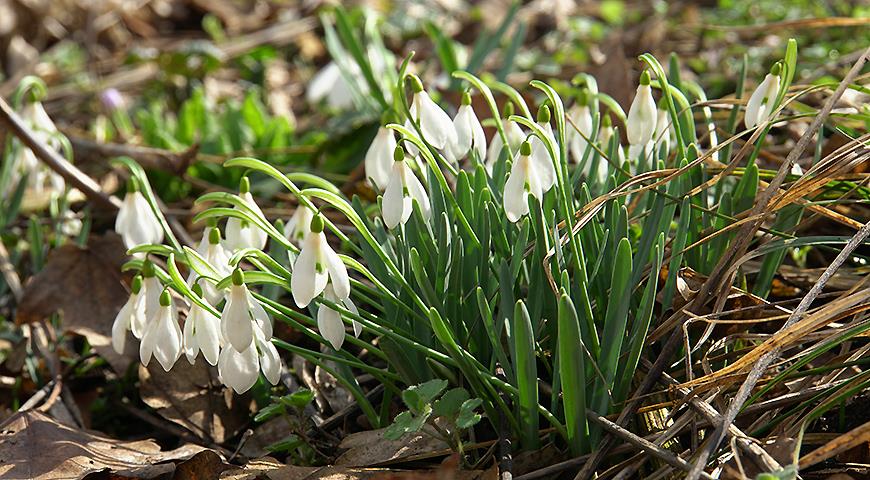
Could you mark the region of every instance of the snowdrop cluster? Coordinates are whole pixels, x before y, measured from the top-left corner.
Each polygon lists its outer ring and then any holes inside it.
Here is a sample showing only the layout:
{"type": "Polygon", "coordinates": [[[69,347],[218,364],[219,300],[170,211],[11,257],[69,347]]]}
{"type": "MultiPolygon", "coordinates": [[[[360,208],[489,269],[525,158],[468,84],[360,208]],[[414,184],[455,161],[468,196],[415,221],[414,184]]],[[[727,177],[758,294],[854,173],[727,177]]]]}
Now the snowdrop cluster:
{"type": "MultiPolygon", "coordinates": [[[[26,179],[26,190],[36,195],[42,195],[47,193],[53,195],[61,195],[65,190],[65,183],[64,178],[38,160],[32,150],[16,139],[12,141],[13,149],[11,160],[10,178],[9,187],[14,188],[26,179]]],[[[32,101],[22,106],[19,112],[26,125],[31,131],[37,140],[54,150],[61,151],[62,147],[59,131],[39,101],[32,101]]]]}

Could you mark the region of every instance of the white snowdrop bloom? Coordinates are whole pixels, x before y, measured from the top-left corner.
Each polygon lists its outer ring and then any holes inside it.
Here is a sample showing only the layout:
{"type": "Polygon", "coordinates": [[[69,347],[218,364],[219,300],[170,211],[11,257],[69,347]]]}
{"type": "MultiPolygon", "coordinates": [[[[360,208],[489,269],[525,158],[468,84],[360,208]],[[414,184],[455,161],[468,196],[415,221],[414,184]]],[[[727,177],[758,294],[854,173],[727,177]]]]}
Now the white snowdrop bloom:
{"type": "MultiPolygon", "coordinates": [[[[190,308],[183,330],[183,349],[189,363],[193,365],[197,356],[201,350],[203,356],[210,365],[217,365],[220,349],[223,343],[220,331],[220,320],[207,310],[195,303],[190,308]]],[[[196,284],[193,288],[196,293],[201,295],[200,287],[196,284]]]]}
{"type": "Polygon", "coordinates": [[[35,130],[42,133],[54,134],[59,131],[45,110],[41,102],[35,101],[27,104],[22,107],[21,115],[31,126],[35,130]]]}
{"type": "Polygon", "coordinates": [[[181,354],[183,346],[183,335],[178,323],[176,310],[173,308],[171,298],[168,290],[164,290],[160,297],[160,306],[157,313],[148,325],[140,343],[140,359],[144,367],[148,365],[153,354],[165,371],[169,371],[181,354]]]}
{"type": "Polygon", "coordinates": [[[294,244],[301,247],[303,241],[310,231],[310,223],[314,216],[314,212],[309,207],[299,204],[291,217],[288,221],[284,228],[284,234],[287,239],[294,244]]]}
{"type": "MultiPolygon", "coordinates": [[[[349,84],[342,73],[340,68],[336,62],[331,61],[315,74],[309,82],[306,94],[307,101],[311,104],[315,104],[325,99],[328,105],[333,109],[342,110],[349,108],[353,106],[353,98],[349,84]]],[[[367,92],[367,87],[364,82],[357,82],[361,89],[367,92]]],[[[350,62],[348,68],[358,70],[357,64],[350,62]]]]}
{"type": "Polygon", "coordinates": [[[432,100],[428,93],[424,90],[419,78],[411,74],[408,78],[414,92],[410,109],[411,116],[419,125],[425,140],[436,149],[441,150],[456,142],[456,131],[450,118],[446,112],[432,100]]]}
{"type": "Polygon", "coordinates": [[[768,119],[772,113],[775,107],[774,103],[779,90],[781,81],[779,76],[781,68],[779,62],[771,68],[771,72],[767,74],[761,83],[752,94],[747,102],[744,122],[747,128],[752,128],[768,119]]]}
{"type": "Polygon", "coordinates": [[[794,164],[793,164],[789,172],[793,175],[799,176],[803,176],[804,172],[800,165],[796,163],[794,164]]]}
{"type": "Polygon", "coordinates": [[[632,145],[647,145],[653,137],[655,130],[657,117],[656,114],[656,105],[652,95],[649,72],[645,71],[641,74],[640,83],[637,88],[636,95],[630,107],[626,122],[626,129],[629,142],[632,145]]]}
{"type": "Polygon", "coordinates": [[[221,382],[225,385],[233,389],[237,394],[241,394],[249,390],[256,382],[259,376],[259,357],[253,338],[251,342],[241,353],[230,344],[221,350],[218,362],[218,372],[221,382]]]}
{"type": "Polygon", "coordinates": [[[470,93],[467,91],[463,93],[462,102],[453,121],[454,129],[456,133],[456,141],[447,148],[453,161],[455,162],[464,157],[472,148],[477,152],[479,160],[483,162],[486,158],[486,138],[481,124],[472,107],[470,93]]]}
{"type": "MultiPolygon", "coordinates": [[[[197,253],[214,269],[217,276],[215,280],[219,281],[224,277],[228,276],[232,271],[229,261],[231,256],[221,242],[220,231],[217,227],[211,227],[203,237],[196,249],[197,253]]],[[[192,287],[198,284],[202,289],[204,298],[212,305],[217,305],[223,297],[224,294],[218,289],[212,280],[200,277],[196,271],[192,269],[187,279],[187,284],[192,287]]]]}
{"type": "Polygon", "coordinates": [[[241,351],[249,345],[253,338],[255,327],[261,329],[265,336],[266,340],[271,340],[272,332],[271,321],[263,308],[253,297],[244,283],[244,274],[240,269],[236,269],[232,276],[232,284],[220,320],[221,331],[223,338],[237,350],[241,351]]]}
{"type": "Polygon", "coordinates": [[[384,222],[388,229],[392,229],[399,225],[407,222],[413,211],[413,200],[417,200],[424,218],[428,220],[431,215],[430,205],[428,195],[419,180],[404,160],[404,151],[401,147],[397,147],[394,152],[394,160],[389,182],[382,198],[382,212],[384,222]]]}
{"type": "Polygon", "coordinates": [[[134,317],[131,323],[131,330],[136,338],[141,339],[144,335],[147,327],[158,312],[160,308],[160,297],[164,289],[164,287],[156,276],[154,270],[154,266],[150,261],[146,260],[142,269],[142,275],[143,277],[141,294],[144,298],[144,316],[134,317]]]}
{"type": "Polygon", "coordinates": [[[311,223],[311,231],[305,239],[300,252],[294,263],[291,281],[291,290],[295,303],[300,307],[305,307],[318,295],[322,293],[328,281],[332,282],[334,290],[338,298],[345,299],[350,296],[350,280],[346,268],[341,259],[328,243],[323,230],[323,220],[316,214],[311,223]]]}
{"type": "Polygon", "coordinates": [[[511,172],[505,184],[504,191],[504,208],[508,219],[512,222],[517,222],[520,218],[529,213],[528,196],[532,195],[541,201],[545,192],[551,188],[554,183],[545,184],[544,179],[544,167],[532,155],[532,148],[529,142],[524,142],[514,160],[511,172]]]}
{"type": "Polygon", "coordinates": [[[535,166],[537,177],[541,184],[543,191],[546,191],[555,184],[556,178],[555,162],[559,161],[561,157],[560,149],[550,124],[550,111],[547,106],[543,106],[539,109],[537,123],[543,130],[545,135],[554,147],[554,151],[555,159],[552,157],[543,140],[536,135],[532,134],[528,141],[531,149],[531,161],[535,166]]]}
{"type": "MultiPolygon", "coordinates": [[[[345,326],[340,313],[324,304],[321,304],[318,310],[317,319],[318,329],[322,337],[328,341],[336,350],[340,350],[345,338],[345,326]]],[[[343,306],[352,313],[359,314],[358,309],[349,297],[345,299],[339,299],[333,289],[331,283],[325,288],[324,295],[325,299],[343,306]]],[[[353,320],[354,337],[358,337],[362,330],[362,325],[353,320]]]]}
{"type": "MultiPolygon", "coordinates": [[[[587,138],[591,138],[593,131],[593,120],[585,92],[583,92],[575,105],[569,110],[568,114],[572,124],[567,125],[568,131],[567,140],[571,157],[574,163],[579,164],[582,160],[588,144],[587,138]]],[[[583,173],[588,174],[589,162],[587,162],[587,171],[583,173]]],[[[590,150],[590,157],[592,153],[590,150]]]]}
{"type": "MultiPolygon", "coordinates": [[[[227,219],[226,230],[226,246],[231,251],[247,248],[253,248],[262,250],[265,247],[268,237],[265,231],[247,221],[240,218],[232,217],[227,219]]],[[[254,200],[250,192],[250,183],[247,177],[243,177],[240,186],[240,196],[250,209],[254,215],[265,222],[265,217],[262,211],[254,200]]]]}
{"type": "Polygon", "coordinates": [[[281,359],[275,346],[270,340],[266,340],[262,331],[258,327],[255,331],[255,338],[256,348],[258,352],[259,369],[270,384],[276,385],[280,379],[281,371],[281,359]]]}
{"type": "Polygon", "coordinates": [[[139,245],[152,244],[160,244],[163,239],[164,233],[159,221],[144,196],[140,191],[138,183],[135,179],[131,178],[128,190],[116,217],[115,230],[122,238],[126,247],[130,249],[139,245]]]}
{"type": "MultiPolygon", "coordinates": [[[[507,103],[504,110],[502,123],[511,153],[515,154],[520,145],[525,139],[525,135],[523,131],[517,123],[508,119],[513,113],[513,103],[507,103]]],[[[487,150],[486,169],[491,174],[492,169],[499,157],[504,146],[504,142],[500,134],[497,132],[487,150]]]]}
{"type": "Polygon", "coordinates": [[[145,296],[142,290],[142,277],[137,275],[133,280],[131,287],[131,294],[127,301],[118,313],[113,323],[112,330],[112,345],[115,351],[119,354],[123,354],[126,342],[127,332],[132,329],[134,324],[139,328],[144,328],[145,322],[145,296]]]}
{"type": "Polygon", "coordinates": [[[381,190],[385,189],[388,182],[393,152],[396,147],[396,141],[393,131],[383,126],[381,126],[367,152],[365,158],[365,170],[366,176],[369,180],[377,189],[381,190]]]}

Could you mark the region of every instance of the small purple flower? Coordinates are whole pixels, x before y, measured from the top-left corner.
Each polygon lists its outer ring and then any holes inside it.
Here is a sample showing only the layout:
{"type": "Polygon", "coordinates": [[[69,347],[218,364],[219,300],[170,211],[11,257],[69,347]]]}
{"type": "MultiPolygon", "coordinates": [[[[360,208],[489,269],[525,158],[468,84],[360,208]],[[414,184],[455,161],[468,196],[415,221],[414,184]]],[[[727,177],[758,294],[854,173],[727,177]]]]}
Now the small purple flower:
{"type": "Polygon", "coordinates": [[[123,96],[118,90],[114,88],[110,88],[101,92],[100,96],[100,100],[105,108],[110,111],[113,111],[119,109],[123,106],[124,102],[123,96]]]}

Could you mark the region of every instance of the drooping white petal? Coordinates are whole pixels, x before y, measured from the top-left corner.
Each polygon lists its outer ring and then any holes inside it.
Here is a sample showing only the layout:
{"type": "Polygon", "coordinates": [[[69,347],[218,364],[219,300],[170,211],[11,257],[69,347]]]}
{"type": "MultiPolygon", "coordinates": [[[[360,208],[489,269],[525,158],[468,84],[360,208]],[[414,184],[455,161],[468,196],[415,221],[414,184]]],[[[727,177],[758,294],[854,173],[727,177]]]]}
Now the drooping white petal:
{"type": "MultiPolygon", "coordinates": [[[[573,125],[567,126],[569,134],[568,137],[569,149],[573,162],[578,164],[582,161],[588,142],[586,138],[592,137],[593,121],[589,107],[585,105],[579,106],[575,105],[568,114],[572,120],[573,125]]],[[[589,162],[588,161],[584,174],[588,175],[589,162]]]]}
{"type": "Polygon", "coordinates": [[[221,330],[227,342],[231,345],[238,351],[244,350],[253,341],[253,324],[249,309],[247,288],[243,285],[234,285],[229,289],[231,290],[221,316],[221,330]]]}
{"type": "Polygon", "coordinates": [[[381,190],[385,189],[389,180],[390,172],[393,160],[393,156],[397,143],[393,131],[381,126],[367,152],[365,158],[365,167],[366,177],[372,181],[375,187],[381,190]]]}
{"type": "Polygon", "coordinates": [[[670,147],[670,140],[672,129],[668,111],[659,109],[657,112],[657,116],[656,127],[654,135],[655,146],[657,151],[663,149],[667,152],[670,147]]]}
{"type": "Polygon", "coordinates": [[[646,145],[652,138],[655,130],[656,120],[656,108],[650,85],[638,85],[636,95],[630,107],[626,122],[626,131],[630,145],[646,145]]]}
{"type": "Polygon", "coordinates": [[[194,304],[191,308],[184,326],[184,350],[189,362],[193,364],[198,352],[202,352],[203,356],[210,365],[217,365],[221,344],[220,319],[216,317],[206,310],[194,304]]]}
{"type": "MultiPolygon", "coordinates": [[[[359,315],[359,310],[350,298],[350,297],[342,301],[348,310],[356,315],[359,315]]],[[[359,337],[362,331],[363,325],[355,320],[352,320],[353,329],[355,337],[359,337]]]]}
{"type": "Polygon", "coordinates": [[[406,208],[406,202],[411,201],[404,194],[405,183],[404,182],[404,162],[394,162],[391,174],[382,199],[382,212],[384,223],[388,229],[392,229],[401,223],[404,223],[411,215],[410,209],[406,208]]]}
{"type": "Polygon", "coordinates": [[[447,113],[431,99],[427,92],[422,91],[415,94],[412,102],[411,113],[413,117],[419,121],[420,128],[426,140],[435,148],[440,150],[445,148],[448,144],[456,141],[456,133],[451,120],[447,113]]]}
{"type": "Polygon", "coordinates": [[[113,349],[119,354],[123,354],[126,341],[126,335],[132,320],[134,307],[138,299],[136,294],[130,296],[116,316],[112,326],[112,341],[113,349]]]}
{"type": "Polygon", "coordinates": [[[322,240],[323,244],[321,247],[323,254],[323,258],[329,275],[329,279],[335,294],[341,300],[348,298],[350,295],[350,281],[346,267],[338,255],[326,241],[324,236],[322,240]]]}
{"type": "Polygon", "coordinates": [[[232,345],[229,345],[221,351],[218,363],[218,369],[219,375],[223,384],[231,388],[238,394],[242,394],[251,388],[256,382],[259,376],[259,361],[258,354],[253,341],[250,345],[241,352],[237,351],[232,345]]]}
{"type": "Polygon", "coordinates": [[[505,184],[503,197],[505,213],[510,222],[517,222],[520,218],[529,213],[527,194],[525,188],[526,178],[526,174],[529,168],[529,157],[518,154],[512,166],[511,172],[505,184]]]}
{"type": "Polygon", "coordinates": [[[255,323],[255,334],[258,331],[264,335],[264,340],[267,341],[271,340],[273,333],[273,328],[271,320],[267,313],[260,303],[253,296],[249,290],[248,292],[248,303],[250,308],[251,316],[255,323]]]}
{"type": "Polygon", "coordinates": [[[140,293],[141,315],[134,315],[131,324],[131,330],[135,337],[141,339],[143,336],[148,326],[154,319],[160,308],[160,296],[163,290],[163,286],[156,277],[144,277],[140,293]]]}
{"type": "Polygon", "coordinates": [[[471,105],[462,105],[459,108],[453,120],[453,124],[456,134],[456,140],[453,144],[448,146],[456,159],[462,158],[471,149],[473,140],[473,123],[476,119],[471,105]]]}
{"type": "Polygon", "coordinates": [[[335,350],[339,350],[344,342],[345,334],[344,324],[338,312],[330,308],[325,305],[321,305],[317,313],[318,330],[323,338],[327,340],[335,350]]]}
{"type": "Polygon", "coordinates": [[[256,343],[259,356],[259,361],[260,369],[265,377],[272,385],[276,385],[280,379],[281,373],[281,360],[277,350],[272,342],[263,339],[262,334],[258,332],[256,336],[256,343]]]}
{"type": "MultiPolygon", "coordinates": [[[[429,220],[431,216],[431,207],[428,195],[422,184],[416,176],[406,164],[405,181],[405,185],[411,198],[415,199],[420,206],[422,216],[425,220],[429,220]]],[[[408,205],[409,209],[413,209],[412,205],[408,205]]],[[[410,211],[407,216],[410,217],[410,211]]]]}
{"type": "Polygon", "coordinates": [[[304,239],[310,231],[310,225],[313,218],[313,213],[310,208],[303,205],[299,205],[285,226],[284,231],[285,238],[300,247],[304,239]]]}
{"type": "MultiPolygon", "coordinates": [[[[555,184],[556,180],[556,174],[554,161],[549,152],[544,142],[537,135],[532,135],[529,141],[531,145],[531,154],[529,158],[534,166],[536,168],[544,190],[547,190],[555,184]]],[[[546,137],[551,141],[554,146],[555,162],[560,158],[560,150],[555,138],[551,125],[547,123],[543,125],[539,123],[544,131],[546,137]]]]}
{"type": "Polygon", "coordinates": [[[763,80],[755,90],[747,103],[744,121],[747,128],[752,128],[767,119],[772,111],[772,104],[779,89],[780,80],[778,75],[768,73],[763,80]]]}
{"type": "MultiPolygon", "coordinates": [[[[169,371],[180,356],[183,344],[183,336],[177,320],[176,310],[171,306],[162,308],[156,320],[149,329],[154,338],[153,354],[165,371],[169,371]]],[[[145,343],[146,337],[141,341],[145,343]]]]}
{"type": "Polygon", "coordinates": [[[324,236],[323,232],[318,233],[312,233],[305,239],[303,247],[293,266],[293,273],[291,279],[291,292],[298,307],[306,307],[312,299],[321,293],[325,287],[328,279],[328,274],[326,270],[326,265],[322,264],[322,256],[320,251],[321,243],[319,236],[324,236]]]}
{"type": "MultiPolygon", "coordinates": [[[[226,231],[226,247],[233,251],[245,248],[254,248],[262,250],[265,247],[268,237],[267,233],[255,225],[239,218],[232,217],[227,220],[226,231]]],[[[252,214],[259,219],[265,222],[265,217],[250,192],[244,192],[239,195],[250,209],[252,214]]]]}

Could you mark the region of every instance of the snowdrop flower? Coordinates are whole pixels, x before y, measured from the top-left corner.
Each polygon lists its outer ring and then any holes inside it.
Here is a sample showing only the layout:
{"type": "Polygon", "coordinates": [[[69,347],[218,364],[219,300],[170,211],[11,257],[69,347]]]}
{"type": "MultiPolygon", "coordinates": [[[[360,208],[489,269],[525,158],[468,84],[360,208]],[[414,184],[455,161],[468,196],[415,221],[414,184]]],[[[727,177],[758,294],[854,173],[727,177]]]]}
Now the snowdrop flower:
{"type": "MultiPolygon", "coordinates": [[[[505,105],[502,121],[509,147],[511,152],[515,153],[521,144],[525,139],[525,135],[523,131],[517,123],[508,119],[514,112],[512,102],[505,105]]],[[[492,174],[492,169],[499,157],[504,146],[504,142],[500,134],[496,133],[487,151],[486,167],[488,172],[492,174]]]]}
{"type": "Polygon", "coordinates": [[[58,129],[45,110],[41,102],[35,101],[27,104],[22,107],[21,115],[24,120],[26,120],[35,131],[44,135],[52,135],[58,132],[58,129]]]}
{"type": "Polygon", "coordinates": [[[291,290],[295,302],[300,308],[308,305],[315,297],[323,292],[328,281],[331,281],[337,297],[343,300],[350,296],[350,280],[345,266],[338,255],[327,242],[323,229],[323,221],[320,215],[315,215],[310,224],[310,232],[305,239],[300,252],[293,265],[291,283],[291,290]]]}
{"type": "Polygon", "coordinates": [[[131,330],[135,337],[140,339],[144,336],[147,327],[158,312],[160,307],[160,297],[164,289],[164,287],[156,276],[154,266],[150,261],[146,259],[143,265],[142,272],[142,292],[140,293],[144,298],[145,309],[144,316],[138,317],[134,317],[131,323],[131,330]]]}
{"type": "Polygon", "coordinates": [[[239,352],[243,351],[253,340],[255,327],[260,329],[264,335],[266,341],[271,340],[272,334],[272,327],[270,319],[261,305],[253,297],[244,283],[244,273],[238,268],[232,273],[232,285],[223,310],[220,321],[223,338],[239,352]]]}
{"type": "Polygon", "coordinates": [[[486,150],[487,150],[485,133],[472,107],[470,93],[466,91],[462,96],[462,102],[453,121],[454,129],[456,133],[456,142],[448,146],[448,151],[455,162],[462,158],[473,148],[477,153],[479,160],[483,161],[486,157],[486,150]]]}
{"type": "Polygon", "coordinates": [[[145,324],[145,296],[142,290],[142,277],[138,275],[133,280],[131,287],[131,294],[127,301],[116,316],[112,328],[112,345],[115,351],[119,354],[123,354],[125,346],[127,332],[133,328],[133,325],[137,325],[137,329],[141,329],[145,324]]]}
{"type": "Polygon", "coordinates": [[[768,119],[772,113],[775,107],[775,100],[780,88],[780,74],[781,68],[780,63],[776,63],[753,93],[747,103],[744,121],[747,128],[752,128],[768,119]]]}
{"type": "Polygon", "coordinates": [[[418,201],[423,217],[428,220],[431,214],[429,199],[427,194],[421,183],[404,160],[404,149],[399,145],[394,151],[394,160],[389,182],[382,198],[382,211],[384,223],[388,229],[392,229],[399,225],[407,222],[413,212],[413,200],[418,201]]]}
{"type": "MultiPolygon", "coordinates": [[[[586,90],[580,92],[577,103],[569,110],[568,114],[572,124],[567,126],[568,130],[568,139],[569,149],[573,162],[579,164],[582,160],[588,144],[586,139],[591,137],[593,133],[593,119],[588,104],[588,100],[586,90]]],[[[587,162],[586,169],[584,173],[588,175],[589,162],[587,162]]]]}
{"type": "Polygon", "coordinates": [[[800,165],[796,163],[794,164],[793,164],[790,170],[791,175],[794,175],[799,177],[803,176],[804,172],[800,165]]]}
{"type": "MultiPolygon", "coordinates": [[[[223,342],[220,331],[220,320],[207,310],[197,304],[193,303],[186,319],[183,331],[183,349],[189,363],[193,365],[198,354],[201,350],[203,356],[210,365],[216,365],[219,357],[219,352],[223,342]]],[[[203,294],[200,285],[194,285],[193,291],[202,298],[203,294]]]]}
{"type": "MultiPolygon", "coordinates": [[[[322,337],[328,341],[335,350],[339,350],[344,342],[345,336],[345,326],[340,313],[324,304],[321,304],[318,310],[317,317],[318,329],[322,337]]],[[[324,293],[324,298],[341,306],[355,314],[359,313],[355,305],[349,297],[344,299],[339,299],[330,283],[326,287],[324,293]]],[[[362,330],[362,325],[353,320],[354,337],[358,337],[362,330]]]]}
{"type": "Polygon", "coordinates": [[[435,103],[424,89],[420,79],[415,75],[408,75],[408,79],[414,92],[410,109],[411,118],[418,123],[425,140],[436,149],[441,150],[456,142],[457,135],[452,121],[445,111],[435,103]]]}
{"type": "MultiPolygon", "coordinates": [[[[230,254],[224,247],[221,242],[220,230],[215,227],[211,227],[206,235],[204,235],[196,250],[199,255],[214,269],[218,276],[217,280],[227,276],[231,273],[230,260],[230,254]]],[[[222,299],[223,293],[217,289],[216,285],[212,280],[200,277],[197,272],[192,269],[187,279],[187,284],[193,288],[196,284],[202,288],[204,297],[210,304],[215,305],[222,299]]]]}
{"type": "Polygon", "coordinates": [[[270,341],[266,340],[263,333],[257,328],[255,332],[255,337],[245,349],[241,351],[236,350],[231,344],[222,350],[217,363],[219,376],[222,383],[231,388],[238,394],[242,394],[251,388],[256,382],[261,370],[269,382],[274,385],[280,380],[281,363],[279,355],[275,347],[270,341]]]}
{"type": "Polygon", "coordinates": [[[656,126],[653,139],[656,152],[660,151],[663,147],[666,154],[669,152],[671,138],[673,131],[668,111],[665,109],[659,108],[657,111],[657,115],[656,126]]]}
{"type": "MultiPolygon", "coordinates": [[[[252,224],[246,220],[234,217],[230,217],[227,221],[226,228],[226,245],[229,250],[234,251],[245,248],[253,248],[262,250],[265,246],[268,238],[267,233],[257,226],[252,224]]],[[[240,184],[240,196],[256,217],[265,221],[265,217],[262,211],[254,200],[250,192],[250,182],[247,177],[243,177],[240,184]]]]}
{"type": "Polygon", "coordinates": [[[181,354],[183,343],[182,331],[178,324],[177,311],[173,308],[169,290],[164,290],[161,294],[159,300],[160,304],[158,312],[148,325],[140,343],[140,359],[143,365],[147,367],[153,354],[165,371],[169,371],[181,354]]]}
{"type": "Polygon", "coordinates": [[[543,130],[545,135],[554,147],[555,160],[550,154],[543,140],[536,135],[532,135],[529,140],[531,151],[530,157],[532,162],[536,167],[536,174],[541,184],[543,191],[547,191],[556,182],[556,177],[555,162],[561,158],[560,150],[555,138],[550,122],[550,110],[546,105],[542,105],[539,109],[538,114],[537,123],[543,130]]]}
{"type": "Polygon", "coordinates": [[[523,216],[529,213],[528,198],[530,194],[541,201],[544,194],[553,186],[552,182],[546,183],[545,178],[546,172],[539,160],[532,156],[532,145],[527,141],[522,144],[518,153],[514,160],[511,172],[505,184],[504,191],[504,206],[507,217],[511,222],[516,222],[523,216]]]}
{"type": "Polygon", "coordinates": [[[311,209],[301,204],[299,204],[284,228],[284,234],[287,239],[294,244],[301,247],[304,240],[310,231],[310,224],[313,218],[314,214],[311,209]]]}
{"type": "Polygon", "coordinates": [[[656,105],[652,95],[650,84],[650,77],[648,71],[644,71],[641,75],[639,85],[637,88],[636,95],[630,107],[626,122],[626,127],[629,143],[632,145],[647,145],[653,137],[656,125],[656,105]]]}
{"type": "Polygon", "coordinates": [[[115,230],[122,238],[126,247],[130,249],[139,245],[148,244],[160,244],[163,239],[164,233],[160,223],[144,196],[140,191],[138,182],[135,178],[131,178],[129,183],[127,192],[117,215],[115,225],[115,230]]]}
{"type": "Polygon", "coordinates": [[[370,181],[377,189],[382,190],[386,188],[388,182],[393,152],[396,147],[396,143],[394,132],[384,126],[381,126],[367,152],[365,158],[365,172],[367,177],[370,181]]]}
{"type": "MultiPolygon", "coordinates": [[[[309,82],[306,94],[307,101],[311,104],[315,104],[325,99],[330,108],[341,110],[346,109],[353,106],[353,97],[351,93],[351,88],[341,71],[339,66],[336,62],[332,61],[327,64],[313,76],[309,82]]],[[[351,76],[355,76],[354,71],[358,71],[358,66],[353,62],[349,62],[351,76]]],[[[357,82],[365,91],[367,91],[367,87],[364,82],[357,82]]]]}

